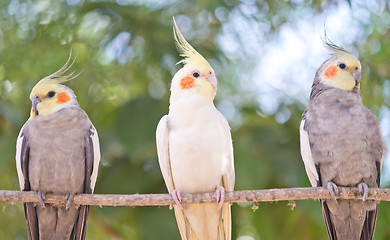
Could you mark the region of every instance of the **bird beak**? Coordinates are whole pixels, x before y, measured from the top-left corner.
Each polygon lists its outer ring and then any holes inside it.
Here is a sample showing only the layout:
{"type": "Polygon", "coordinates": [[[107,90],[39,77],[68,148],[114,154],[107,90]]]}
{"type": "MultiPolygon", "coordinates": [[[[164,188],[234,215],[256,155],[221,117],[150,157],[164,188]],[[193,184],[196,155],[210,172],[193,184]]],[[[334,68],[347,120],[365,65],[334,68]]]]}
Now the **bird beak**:
{"type": "Polygon", "coordinates": [[[37,108],[37,106],[41,101],[40,97],[37,95],[35,95],[32,99],[32,108],[36,115],[39,115],[37,108]]]}
{"type": "Polygon", "coordinates": [[[218,88],[217,87],[217,80],[215,75],[216,74],[210,71],[207,77],[206,78],[207,81],[210,82],[214,89],[218,88]]]}
{"type": "Polygon", "coordinates": [[[355,85],[356,87],[359,86],[361,79],[361,73],[360,71],[356,71],[352,73],[353,78],[354,76],[355,81],[355,85]]]}

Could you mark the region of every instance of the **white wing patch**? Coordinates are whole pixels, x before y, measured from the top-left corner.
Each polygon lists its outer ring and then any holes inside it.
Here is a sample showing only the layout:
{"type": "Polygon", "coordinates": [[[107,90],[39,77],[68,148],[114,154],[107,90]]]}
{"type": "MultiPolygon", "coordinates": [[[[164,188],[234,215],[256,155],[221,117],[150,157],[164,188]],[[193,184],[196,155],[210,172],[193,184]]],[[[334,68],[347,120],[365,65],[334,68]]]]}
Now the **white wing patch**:
{"type": "Polygon", "coordinates": [[[162,174],[165,182],[169,192],[170,194],[175,188],[173,181],[171,170],[170,160],[169,153],[169,134],[168,119],[168,115],[164,115],[161,119],[157,127],[156,134],[156,143],[159,163],[162,174]]]}
{"type": "Polygon", "coordinates": [[[91,137],[92,141],[94,158],[93,161],[93,170],[91,176],[91,187],[93,193],[95,185],[97,178],[99,165],[101,156],[100,152],[100,148],[98,134],[94,126],[92,126],[91,131],[91,137]]]}
{"type": "Polygon", "coordinates": [[[24,140],[24,136],[22,136],[24,126],[23,126],[20,131],[17,139],[16,148],[16,157],[15,155],[16,161],[16,165],[18,176],[20,187],[21,190],[24,190],[25,186],[24,187],[25,182],[25,178],[22,171],[22,165],[21,167],[22,155],[21,157],[22,151],[22,145],[24,140]]]}
{"type": "Polygon", "coordinates": [[[310,145],[309,138],[308,134],[306,130],[304,130],[305,120],[302,120],[300,126],[300,147],[302,159],[304,163],[306,172],[310,182],[313,187],[317,187],[317,182],[319,181],[319,177],[313,160],[310,145]]]}

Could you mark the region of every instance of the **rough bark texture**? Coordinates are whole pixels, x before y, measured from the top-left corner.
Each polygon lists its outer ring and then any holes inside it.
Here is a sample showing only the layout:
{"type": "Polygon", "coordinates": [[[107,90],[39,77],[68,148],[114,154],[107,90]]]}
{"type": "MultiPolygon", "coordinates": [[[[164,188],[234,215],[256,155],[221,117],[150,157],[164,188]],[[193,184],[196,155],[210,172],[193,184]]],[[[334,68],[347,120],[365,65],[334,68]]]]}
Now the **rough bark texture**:
{"type": "MultiPolygon", "coordinates": [[[[262,202],[285,201],[312,199],[331,199],[331,196],[326,188],[320,187],[315,188],[295,188],[275,189],[253,190],[238,191],[226,192],[225,202],[262,202]]],[[[161,206],[174,204],[170,194],[133,194],[129,195],[113,194],[79,194],[75,195],[73,203],[77,205],[119,206],[161,206]]],[[[38,202],[38,197],[36,192],[27,192],[0,190],[0,201],[11,202],[38,202]]],[[[202,193],[200,194],[182,194],[182,199],[183,203],[216,203],[216,193],[202,193]]],[[[390,201],[390,188],[370,188],[367,200],[390,201]]],[[[340,192],[337,199],[363,199],[357,188],[349,188],[339,187],[340,192]]],[[[46,194],[45,203],[51,203],[61,205],[66,205],[65,195],[46,194]]]]}

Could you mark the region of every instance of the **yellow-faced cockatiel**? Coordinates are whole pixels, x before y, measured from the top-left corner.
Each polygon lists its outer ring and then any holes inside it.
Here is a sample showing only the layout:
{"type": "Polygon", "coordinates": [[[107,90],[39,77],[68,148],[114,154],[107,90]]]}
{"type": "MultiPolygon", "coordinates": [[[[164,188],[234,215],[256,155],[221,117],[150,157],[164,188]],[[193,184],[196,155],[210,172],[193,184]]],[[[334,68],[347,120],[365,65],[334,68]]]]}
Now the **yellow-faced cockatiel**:
{"type": "Polygon", "coordinates": [[[217,90],[217,81],[214,71],[209,64],[184,38],[177,27],[174,20],[174,34],[178,49],[184,59],[179,62],[185,64],[175,75],[172,80],[169,113],[162,118],[158,125],[156,135],[158,155],[161,171],[167,187],[175,202],[174,209],[181,237],[185,240],[226,240],[231,239],[231,214],[230,203],[224,203],[225,188],[228,192],[233,190],[235,181],[232,142],[230,128],[226,119],[214,106],[213,100],[217,90]],[[218,204],[181,204],[181,193],[200,193],[216,191],[218,204]]]}
{"type": "Polygon", "coordinates": [[[334,199],[320,201],[329,239],[334,240],[368,240],[373,238],[377,213],[377,201],[366,201],[369,187],[379,187],[384,148],[384,144],[380,129],[379,122],[373,113],[363,105],[359,88],[361,77],[361,64],[356,57],[344,49],[326,40],[325,44],[333,55],[321,65],[315,76],[310,97],[310,102],[304,114],[300,127],[301,153],[309,179],[313,187],[322,186],[327,187],[334,199]],[[338,192],[338,186],[347,187],[358,187],[363,196],[363,201],[351,200],[336,200],[335,196],[338,192]]]}
{"type": "Polygon", "coordinates": [[[75,193],[92,193],[96,182],[100,157],[99,142],[96,130],[85,112],[80,108],[73,91],[69,88],[60,84],[76,77],[72,74],[62,76],[72,65],[74,61],[68,66],[71,57],[70,55],[67,63],[56,72],[40,80],[32,90],[30,97],[32,108],[30,117],[22,128],[17,140],[16,163],[21,191],[36,191],[41,204],[29,203],[24,203],[25,213],[27,221],[27,230],[29,239],[36,240],[54,240],[85,239],[89,206],[75,206],[70,204],[75,193]],[[66,206],[55,206],[51,204],[44,204],[45,193],[63,194],[68,201],[66,206]]]}

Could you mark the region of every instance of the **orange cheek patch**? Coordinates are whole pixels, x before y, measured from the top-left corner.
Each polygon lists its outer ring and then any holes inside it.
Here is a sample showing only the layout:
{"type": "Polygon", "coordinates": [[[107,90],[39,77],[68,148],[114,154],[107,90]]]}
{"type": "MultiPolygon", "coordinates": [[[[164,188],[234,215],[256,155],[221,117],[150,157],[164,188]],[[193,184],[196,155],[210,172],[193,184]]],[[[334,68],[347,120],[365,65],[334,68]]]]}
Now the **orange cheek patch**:
{"type": "Polygon", "coordinates": [[[181,78],[180,83],[181,89],[189,89],[193,87],[194,85],[194,81],[196,81],[192,78],[190,77],[186,77],[182,79],[181,78]]]}
{"type": "Polygon", "coordinates": [[[65,92],[60,92],[62,93],[58,93],[57,96],[57,103],[61,104],[64,103],[65,103],[71,100],[71,99],[67,93],[65,92]]]}
{"type": "Polygon", "coordinates": [[[335,66],[331,66],[327,68],[324,73],[325,78],[332,78],[336,75],[337,71],[337,67],[335,66]]]}

